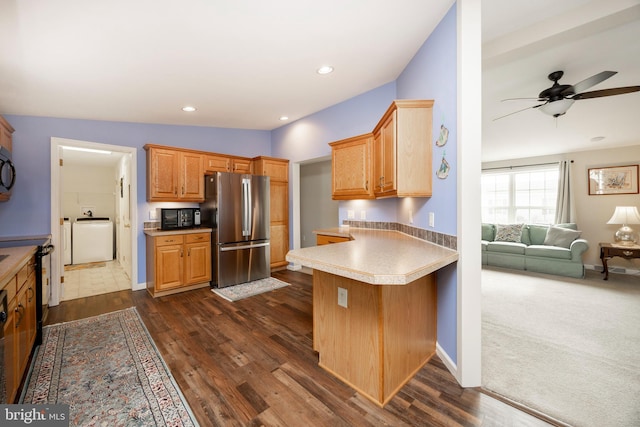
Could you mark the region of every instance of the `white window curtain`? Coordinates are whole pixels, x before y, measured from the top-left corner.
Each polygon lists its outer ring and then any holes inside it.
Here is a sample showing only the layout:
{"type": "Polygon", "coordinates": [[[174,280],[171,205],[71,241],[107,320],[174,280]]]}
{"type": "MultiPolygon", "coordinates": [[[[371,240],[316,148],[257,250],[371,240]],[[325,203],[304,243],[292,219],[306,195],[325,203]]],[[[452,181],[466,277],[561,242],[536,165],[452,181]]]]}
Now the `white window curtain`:
{"type": "Polygon", "coordinates": [[[575,206],[572,189],[571,167],[572,161],[566,160],[559,162],[559,170],[558,189],[556,207],[555,223],[569,223],[576,222],[575,206]]]}

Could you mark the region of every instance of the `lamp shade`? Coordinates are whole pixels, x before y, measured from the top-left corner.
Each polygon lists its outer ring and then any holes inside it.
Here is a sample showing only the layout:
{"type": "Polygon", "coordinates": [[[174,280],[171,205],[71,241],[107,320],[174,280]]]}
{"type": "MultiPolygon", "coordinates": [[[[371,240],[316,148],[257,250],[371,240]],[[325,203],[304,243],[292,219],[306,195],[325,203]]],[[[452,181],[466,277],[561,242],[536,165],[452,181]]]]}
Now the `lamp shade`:
{"type": "Polygon", "coordinates": [[[640,214],[635,206],[617,206],[612,217],[608,220],[607,224],[640,224],[640,214]]]}

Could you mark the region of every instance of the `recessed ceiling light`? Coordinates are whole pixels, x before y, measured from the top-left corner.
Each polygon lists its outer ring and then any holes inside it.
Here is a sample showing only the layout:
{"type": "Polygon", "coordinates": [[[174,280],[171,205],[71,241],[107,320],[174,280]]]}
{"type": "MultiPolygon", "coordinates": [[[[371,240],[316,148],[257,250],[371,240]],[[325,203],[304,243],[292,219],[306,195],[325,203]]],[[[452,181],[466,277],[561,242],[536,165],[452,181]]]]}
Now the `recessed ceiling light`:
{"type": "Polygon", "coordinates": [[[285,121],[289,119],[289,117],[287,116],[282,116],[278,119],[281,121],[285,121]]]}
{"type": "Polygon", "coordinates": [[[186,106],[181,109],[185,112],[192,112],[196,111],[196,108],[192,106],[186,106]]]}
{"type": "Polygon", "coordinates": [[[328,74],[334,71],[334,68],[331,66],[326,65],[328,66],[323,66],[318,69],[317,72],[319,74],[328,74]]]}

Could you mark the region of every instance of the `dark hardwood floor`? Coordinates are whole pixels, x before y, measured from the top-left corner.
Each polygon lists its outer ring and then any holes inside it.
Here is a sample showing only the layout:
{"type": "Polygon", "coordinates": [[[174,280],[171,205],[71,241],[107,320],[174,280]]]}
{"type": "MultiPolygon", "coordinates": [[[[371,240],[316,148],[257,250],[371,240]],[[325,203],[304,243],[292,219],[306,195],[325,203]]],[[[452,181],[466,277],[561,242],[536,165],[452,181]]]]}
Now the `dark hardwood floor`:
{"type": "Polygon", "coordinates": [[[318,356],[312,349],[312,293],[311,276],[300,272],[282,271],[272,275],[292,285],[233,303],[220,298],[207,288],[154,299],[145,291],[125,291],[64,302],[49,310],[46,323],[51,324],[83,318],[134,306],[138,311],[201,426],[527,426],[545,426],[549,424],[475,389],[462,389],[436,355],[383,409],[369,401],[318,366],[318,356]]]}

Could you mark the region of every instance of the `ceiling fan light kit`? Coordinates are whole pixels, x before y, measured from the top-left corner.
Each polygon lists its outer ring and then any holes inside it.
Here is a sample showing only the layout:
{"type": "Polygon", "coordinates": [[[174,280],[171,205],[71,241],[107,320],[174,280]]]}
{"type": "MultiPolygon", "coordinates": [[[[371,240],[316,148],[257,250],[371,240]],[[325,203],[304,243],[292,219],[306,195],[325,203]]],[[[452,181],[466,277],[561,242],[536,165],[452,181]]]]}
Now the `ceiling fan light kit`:
{"type": "Polygon", "coordinates": [[[556,117],[565,114],[568,109],[572,106],[575,101],[572,99],[562,99],[555,101],[544,104],[540,106],[540,110],[544,113],[556,117]]]}
{"type": "MultiPolygon", "coordinates": [[[[549,80],[553,81],[553,85],[539,93],[538,98],[528,98],[543,103],[525,108],[494,119],[495,120],[523,111],[533,108],[539,108],[544,113],[552,116],[556,118],[566,113],[576,100],[618,95],[640,91],[640,86],[632,86],[607,89],[588,92],[583,91],[600,83],[618,73],[614,71],[604,71],[594,75],[574,85],[559,84],[558,81],[563,77],[564,71],[554,71],[547,76],[549,80]]],[[[507,100],[523,99],[521,98],[512,98],[507,100]]]]}

